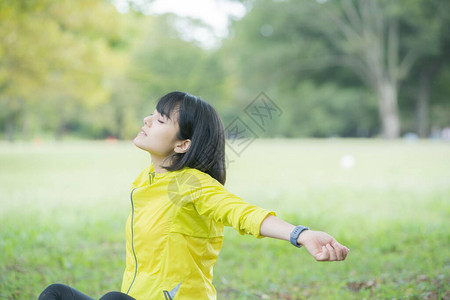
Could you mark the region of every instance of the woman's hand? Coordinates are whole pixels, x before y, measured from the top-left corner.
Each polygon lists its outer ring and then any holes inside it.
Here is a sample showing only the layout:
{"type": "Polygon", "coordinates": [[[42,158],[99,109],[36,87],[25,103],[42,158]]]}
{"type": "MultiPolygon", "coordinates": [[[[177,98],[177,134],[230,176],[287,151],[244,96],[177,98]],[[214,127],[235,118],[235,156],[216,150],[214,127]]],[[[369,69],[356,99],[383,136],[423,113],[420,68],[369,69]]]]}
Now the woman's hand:
{"type": "MultiPolygon", "coordinates": [[[[349,251],[348,248],[340,244],[331,236],[325,232],[309,230],[305,230],[298,236],[297,243],[304,246],[311,255],[318,261],[341,261],[345,259],[349,251]]],[[[290,241],[290,234],[295,227],[295,226],[284,221],[272,215],[268,215],[261,225],[260,230],[260,234],[263,236],[290,241]]]]}
{"type": "Polygon", "coordinates": [[[300,235],[297,242],[305,247],[310,254],[318,261],[341,261],[345,259],[349,251],[348,248],[338,243],[333,237],[328,234],[324,232],[319,231],[305,230],[300,235]]]}

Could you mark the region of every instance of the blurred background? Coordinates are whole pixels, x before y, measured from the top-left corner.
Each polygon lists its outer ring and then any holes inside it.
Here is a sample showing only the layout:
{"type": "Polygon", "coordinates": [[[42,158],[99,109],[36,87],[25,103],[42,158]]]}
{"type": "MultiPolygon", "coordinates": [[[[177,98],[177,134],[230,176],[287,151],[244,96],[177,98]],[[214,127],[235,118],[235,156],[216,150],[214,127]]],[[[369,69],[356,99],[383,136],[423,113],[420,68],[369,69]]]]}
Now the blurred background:
{"type": "Polygon", "coordinates": [[[159,97],[173,90],[187,91],[210,102],[223,118],[227,136],[227,189],[249,202],[271,210],[290,223],[308,225],[311,229],[327,231],[352,250],[344,263],[318,264],[304,251],[281,241],[243,236],[227,227],[224,244],[214,271],[214,284],[221,299],[450,299],[450,1],[446,0],[39,0],[0,0],[0,299],[35,299],[47,285],[57,282],[68,284],[95,298],[120,287],[125,263],[125,222],[130,212],[129,188],[132,181],[150,162],[148,154],[135,148],[130,141],[139,131],[144,117],[153,111],[159,97]]]}
{"type": "Polygon", "coordinates": [[[450,2],[443,0],[381,1],[280,1],[252,0],[245,1],[105,0],[58,1],[54,0],[1,0],[0,8],[0,140],[81,139],[132,139],[145,115],[152,111],[157,99],[169,91],[182,90],[202,97],[217,108],[227,124],[263,90],[283,111],[285,115],[264,134],[269,137],[375,137],[396,138],[406,135],[424,138],[448,137],[450,122],[450,2]]]}

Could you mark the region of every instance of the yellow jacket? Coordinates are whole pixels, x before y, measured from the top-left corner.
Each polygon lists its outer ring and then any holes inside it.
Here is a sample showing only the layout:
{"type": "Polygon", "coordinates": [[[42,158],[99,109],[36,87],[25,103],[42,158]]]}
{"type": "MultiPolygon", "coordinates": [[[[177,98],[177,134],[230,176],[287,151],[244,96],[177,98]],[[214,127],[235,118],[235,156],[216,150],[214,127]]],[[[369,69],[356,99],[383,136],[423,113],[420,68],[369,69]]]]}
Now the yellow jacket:
{"type": "Polygon", "coordinates": [[[126,267],[123,278],[121,291],[139,300],[160,299],[172,299],[176,300],[191,299],[216,299],[216,292],[212,284],[214,267],[222,245],[224,225],[231,226],[243,234],[251,234],[260,238],[260,225],[269,213],[275,215],[274,213],[247,203],[240,198],[226,190],[223,185],[209,175],[196,169],[187,167],[177,171],[161,173],[155,173],[152,164],[143,170],[132,184],[130,195],[132,209],[126,225],[126,267]]]}

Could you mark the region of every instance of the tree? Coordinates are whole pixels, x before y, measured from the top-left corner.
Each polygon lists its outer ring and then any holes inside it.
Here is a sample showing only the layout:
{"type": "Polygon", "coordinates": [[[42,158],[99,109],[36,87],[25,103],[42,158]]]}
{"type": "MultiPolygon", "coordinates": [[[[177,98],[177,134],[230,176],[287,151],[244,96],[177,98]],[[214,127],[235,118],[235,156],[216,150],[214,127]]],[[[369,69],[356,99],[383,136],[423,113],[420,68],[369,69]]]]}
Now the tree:
{"type": "Polygon", "coordinates": [[[155,104],[157,99],[170,91],[181,90],[194,94],[203,98],[219,109],[229,100],[228,82],[219,56],[214,52],[205,50],[194,43],[182,40],[174,26],[174,21],[181,18],[171,14],[158,16],[147,16],[142,21],[141,25],[145,30],[136,38],[139,40],[131,56],[131,62],[128,77],[138,84],[142,99],[141,111],[148,111],[150,107],[149,102],[155,104]]]}
{"type": "Polygon", "coordinates": [[[46,126],[55,131],[57,137],[61,136],[67,125],[76,120],[79,107],[89,108],[109,100],[110,91],[107,86],[108,82],[107,75],[114,69],[116,54],[112,49],[115,41],[120,38],[117,34],[117,13],[113,6],[101,0],[63,1],[49,0],[31,1],[0,1],[0,36],[4,42],[0,46],[0,105],[2,109],[0,116],[0,126],[5,127],[9,139],[13,140],[19,130],[27,138],[30,128],[46,126]],[[50,116],[30,111],[32,107],[49,112],[50,116]]]}
{"type": "Polygon", "coordinates": [[[398,91],[402,82],[409,76],[412,69],[420,58],[435,53],[439,46],[439,29],[443,26],[441,20],[430,17],[443,7],[435,5],[431,12],[423,9],[429,3],[423,0],[401,1],[377,0],[302,1],[286,1],[278,2],[260,0],[262,1],[246,1],[251,9],[248,15],[235,24],[236,38],[244,50],[245,64],[257,61],[264,66],[255,68],[264,71],[258,76],[266,76],[258,82],[266,87],[268,79],[278,82],[283,78],[293,82],[299,82],[307,76],[340,83],[341,86],[358,85],[345,71],[337,71],[336,67],[347,68],[374,93],[378,100],[379,117],[381,122],[382,134],[385,138],[397,138],[400,134],[400,122],[398,109],[398,91]],[[245,36],[237,30],[249,32],[253,28],[253,34],[245,36]],[[245,54],[248,48],[253,49],[250,55],[245,54]],[[247,46],[255,43],[257,47],[247,46]]]}
{"type": "MultiPolygon", "coordinates": [[[[440,106],[445,101],[440,101],[439,98],[445,98],[446,88],[442,88],[444,85],[439,84],[447,71],[450,67],[450,36],[447,31],[450,25],[450,3],[446,1],[433,0],[431,1],[421,2],[420,10],[420,14],[426,17],[427,21],[433,24],[433,32],[429,31],[428,35],[436,37],[424,43],[422,47],[427,48],[412,67],[410,74],[405,80],[403,92],[404,102],[404,111],[408,106],[412,108],[412,120],[414,124],[410,129],[417,132],[420,137],[427,137],[430,133],[430,125],[433,125],[430,121],[430,109],[434,104],[440,106]],[[411,105],[409,99],[414,100],[414,105],[411,105]]],[[[434,125],[439,126],[450,126],[437,121],[434,125]]]]}
{"type": "Polygon", "coordinates": [[[430,21],[422,10],[424,2],[419,0],[406,2],[378,0],[343,0],[338,2],[328,1],[319,5],[317,12],[322,11],[333,22],[327,26],[336,30],[330,30],[322,25],[321,30],[325,33],[328,39],[342,57],[342,64],[353,69],[360,79],[377,94],[383,136],[390,139],[400,137],[400,123],[398,109],[398,92],[400,81],[406,78],[417,59],[431,52],[435,51],[438,46],[438,30],[439,22],[435,20],[430,21]]]}

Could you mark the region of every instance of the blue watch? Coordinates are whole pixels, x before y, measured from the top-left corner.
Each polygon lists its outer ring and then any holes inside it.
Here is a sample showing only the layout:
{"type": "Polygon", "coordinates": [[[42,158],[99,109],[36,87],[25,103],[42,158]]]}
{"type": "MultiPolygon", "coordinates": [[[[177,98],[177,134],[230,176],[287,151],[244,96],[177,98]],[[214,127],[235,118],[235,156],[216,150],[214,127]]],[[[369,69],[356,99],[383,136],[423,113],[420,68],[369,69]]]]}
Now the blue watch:
{"type": "Polygon", "coordinates": [[[296,242],[300,234],[304,231],[309,229],[310,228],[300,225],[296,227],[295,227],[291,233],[290,236],[290,243],[295,246],[299,248],[302,246],[296,242]]]}

